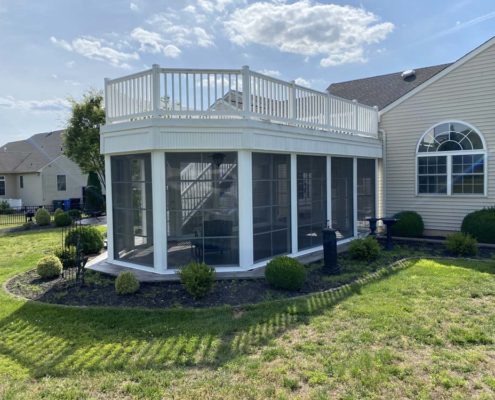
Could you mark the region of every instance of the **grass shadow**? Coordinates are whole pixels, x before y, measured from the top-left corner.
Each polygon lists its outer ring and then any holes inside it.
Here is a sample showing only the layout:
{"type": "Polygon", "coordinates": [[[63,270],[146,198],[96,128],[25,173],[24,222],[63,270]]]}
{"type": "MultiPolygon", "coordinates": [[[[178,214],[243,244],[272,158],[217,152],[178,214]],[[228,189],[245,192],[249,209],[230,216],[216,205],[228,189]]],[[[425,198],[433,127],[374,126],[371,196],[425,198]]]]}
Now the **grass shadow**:
{"type": "Polygon", "coordinates": [[[161,310],[98,308],[79,308],[48,305],[29,301],[0,322],[0,353],[12,359],[28,369],[33,377],[52,375],[64,376],[75,372],[92,371],[156,369],[168,366],[191,365],[202,367],[216,367],[249,352],[281,335],[288,330],[307,322],[309,318],[321,314],[348,297],[359,292],[363,286],[392,274],[412,264],[412,262],[398,262],[393,267],[382,269],[350,284],[334,290],[292,298],[239,307],[220,307],[205,309],[177,309],[161,310]]]}

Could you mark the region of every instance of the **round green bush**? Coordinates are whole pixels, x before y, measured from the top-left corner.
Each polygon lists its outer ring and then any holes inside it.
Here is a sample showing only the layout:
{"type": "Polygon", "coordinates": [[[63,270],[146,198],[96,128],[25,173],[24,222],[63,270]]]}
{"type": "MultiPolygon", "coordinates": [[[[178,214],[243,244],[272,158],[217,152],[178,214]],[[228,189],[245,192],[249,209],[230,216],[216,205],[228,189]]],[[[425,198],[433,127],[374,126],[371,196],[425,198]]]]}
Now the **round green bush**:
{"type": "Polygon", "coordinates": [[[80,210],[76,209],[70,209],[68,212],[69,216],[73,219],[71,220],[80,220],[82,218],[82,214],[80,210]]]}
{"type": "Polygon", "coordinates": [[[35,216],[35,220],[38,225],[41,226],[45,226],[50,224],[51,222],[51,218],[50,214],[47,210],[43,208],[39,208],[36,212],[35,216]]]}
{"type": "Polygon", "coordinates": [[[179,271],[179,274],[181,281],[188,293],[196,299],[202,298],[203,297],[212,290],[215,282],[215,270],[204,263],[192,262],[179,271]]]}
{"type": "Polygon", "coordinates": [[[65,239],[65,246],[73,246],[77,247],[78,241],[81,249],[84,254],[94,254],[100,252],[104,245],[103,237],[99,230],[95,227],[91,226],[85,226],[81,227],[78,227],[70,231],[67,235],[65,239]]]}
{"type": "Polygon", "coordinates": [[[392,232],[393,236],[408,237],[420,237],[423,235],[424,227],[424,223],[422,218],[417,212],[413,211],[402,211],[392,216],[397,219],[398,219],[397,223],[392,226],[392,232]]]}
{"type": "Polygon", "coordinates": [[[59,227],[63,227],[68,226],[72,224],[72,219],[68,213],[61,211],[63,212],[57,214],[56,212],[54,215],[54,221],[56,226],[59,227]]]}
{"type": "Polygon", "coordinates": [[[475,238],[468,234],[458,232],[451,235],[447,236],[446,243],[446,247],[449,252],[456,256],[472,256],[476,255],[478,251],[477,242],[475,238]]]}
{"type": "Polygon", "coordinates": [[[121,295],[125,295],[132,294],[138,291],[140,287],[140,284],[133,272],[127,271],[119,273],[115,281],[115,289],[117,294],[121,295]]]}
{"type": "Polygon", "coordinates": [[[353,259],[371,262],[375,260],[380,256],[381,248],[377,240],[371,236],[367,236],[369,237],[354,240],[350,243],[348,251],[351,258],[353,259]]]}
{"type": "Polygon", "coordinates": [[[60,214],[64,213],[64,212],[61,208],[57,208],[54,212],[53,214],[54,216],[55,217],[60,214]]]}
{"type": "Polygon", "coordinates": [[[287,290],[300,290],[304,283],[306,276],[306,272],[304,266],[298,260],[285,256],[274,257],[266,266],[265,271],[265,277],[269,284],[275,288],[287,290]]]}
{"type": "Polygon", "coordinates": [[[60,247],[56,249],[55,248],[54,255],[58,258],[59,258],[62,264],[64,269],[72,268],[76,266],[76,248],[73,246],[69,246],[67,247],[60,247]]]}
{"type": "Polygon", "coordinates": [[[486,208],[469,213],[465,216],[461,226],[461,231],[472,236],[480,242],[483,243],[495,244],[495,207],[486,208]]]}
{"type": "Polygon", "coordinates": [[[55,255],[49,255],[51,256],[46,256],[39,260],[37,266],[37,272],[40,277],[44,279],[52,278],[60,276],[63,267],[61,262],[55,255]]]}

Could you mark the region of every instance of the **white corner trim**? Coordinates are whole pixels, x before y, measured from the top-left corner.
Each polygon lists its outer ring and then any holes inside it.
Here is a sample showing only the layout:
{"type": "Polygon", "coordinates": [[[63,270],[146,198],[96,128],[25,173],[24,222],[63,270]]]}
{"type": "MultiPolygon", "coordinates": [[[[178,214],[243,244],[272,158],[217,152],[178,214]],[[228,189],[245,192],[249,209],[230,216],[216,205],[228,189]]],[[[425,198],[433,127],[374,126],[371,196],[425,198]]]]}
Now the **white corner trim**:
{"type": "Polygon", "coordinates": [[[396,107],[408,99],[437,81],[464,64],[493,45],[495,44],[495,36],[466,54],[449,66],[433,76],[418,86],[390,104],[383,109],[379,111],[379,118],[383,115],[396,107]]]}

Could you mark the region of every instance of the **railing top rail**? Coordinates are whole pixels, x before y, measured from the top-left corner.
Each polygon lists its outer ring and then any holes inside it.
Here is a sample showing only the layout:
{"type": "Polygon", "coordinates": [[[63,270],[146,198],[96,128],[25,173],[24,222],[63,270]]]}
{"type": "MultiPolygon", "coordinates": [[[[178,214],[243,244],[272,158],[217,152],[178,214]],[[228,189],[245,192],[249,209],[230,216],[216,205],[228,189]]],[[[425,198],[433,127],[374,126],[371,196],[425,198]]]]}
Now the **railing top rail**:
{"type": "Polygon", "coordinates": [[[144,76],[151,73],[154,70],[150,69],[146,69],[148,70],[145,70],[130,74],[116,78],[112,79],[108,78],[106,78],[106,82],[110,83],[115,83],[144,76]]]}
{"type": "Polygon", "coordinates": [[[188,73],[193,74],[191,73],[201,74],[199,73],[208,74],[215,74],[213,73],[222,74],[240,74],[242,70],[238,69],[216,69],[196,68],[192,69],[184,68],[160,68],[160,72],[165,73],[188,73]]]}

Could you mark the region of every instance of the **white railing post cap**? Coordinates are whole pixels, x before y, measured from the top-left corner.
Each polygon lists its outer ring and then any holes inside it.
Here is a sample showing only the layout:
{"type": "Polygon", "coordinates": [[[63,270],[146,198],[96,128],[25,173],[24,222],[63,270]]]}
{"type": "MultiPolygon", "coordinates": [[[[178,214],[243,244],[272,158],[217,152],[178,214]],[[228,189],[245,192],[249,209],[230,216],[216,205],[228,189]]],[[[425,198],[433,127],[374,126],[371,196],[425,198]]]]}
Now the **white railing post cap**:
{"type": "Polygon", "coordinates": [[[159,69],[160,67],[160,65],[158,64],[153,64],[152,67],[154,69],[159,69]]]}
{"type": "Polygon", "coordinates": [[[245,70],[249,70],[250,69],[248,65],[245,65],[241,67],[243,68],[241,69],[245,70]]]}
{"type": "Polygon", "coordinates": [[[352,102],[354,103],[358,103],[357,99],[353,99],[352,102]]]}

